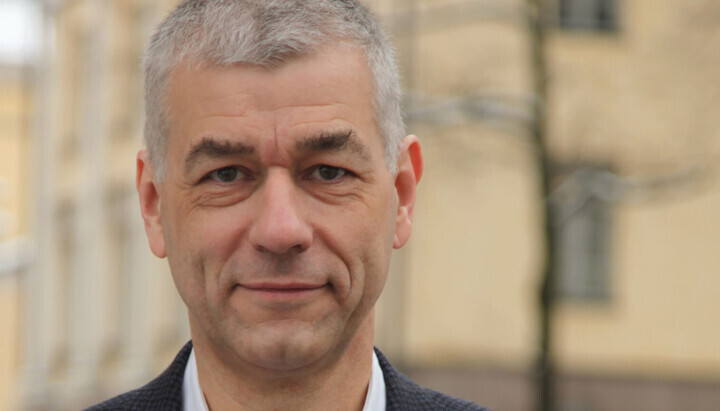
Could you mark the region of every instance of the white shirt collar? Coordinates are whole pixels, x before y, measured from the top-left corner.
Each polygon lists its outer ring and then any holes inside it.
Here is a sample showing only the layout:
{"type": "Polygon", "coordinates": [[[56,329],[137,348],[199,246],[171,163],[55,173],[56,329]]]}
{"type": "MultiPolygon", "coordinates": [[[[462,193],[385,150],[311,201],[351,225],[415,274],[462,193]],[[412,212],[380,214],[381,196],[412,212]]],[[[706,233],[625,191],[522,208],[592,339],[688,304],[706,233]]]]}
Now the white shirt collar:
{"type": "Polygon", "coordinates": [[[208,407],[199,383],[196,360],[193,348],[188,359],[184,374],[183,383],[183,411],[209,411],[208,407]]]}
{"type": "MultiPolygon", "coordinates": [[[[184,374],[183,383],[183,407],[184,411],[207,411],[209,410],[200,386],[198,377],[197,366],[193,348],[188,359],[184,374]]],[[[364,404],[363,411],[385,411],[386,407],[386,390],[383,373],[376,355],[373,350],[373,355],[371,376],[364,404]]]]}
{"type": "Polygon", "coordinates": [[[386,388],[383,373],[376,354],[373,349],[373,362],[370,380],[364,406],[362,411],[385,411],[386,407],[386,388]]]}

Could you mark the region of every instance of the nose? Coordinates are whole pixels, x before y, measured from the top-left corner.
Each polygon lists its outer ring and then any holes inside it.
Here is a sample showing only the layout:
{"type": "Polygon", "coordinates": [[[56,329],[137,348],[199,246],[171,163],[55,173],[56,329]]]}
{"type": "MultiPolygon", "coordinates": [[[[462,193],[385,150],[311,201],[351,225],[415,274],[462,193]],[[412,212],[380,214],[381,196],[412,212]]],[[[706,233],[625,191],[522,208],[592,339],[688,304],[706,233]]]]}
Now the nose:
{"type": "Polygon", "coordinates": [[[259,191],[256,217],[248,233],[249,239],[255,249],[263,253],[282,254],[305,251],[313,242],[313,231],[304,218],[298,203],[298,191],[292,178],[282,170],[271,169],[259,191]]]}

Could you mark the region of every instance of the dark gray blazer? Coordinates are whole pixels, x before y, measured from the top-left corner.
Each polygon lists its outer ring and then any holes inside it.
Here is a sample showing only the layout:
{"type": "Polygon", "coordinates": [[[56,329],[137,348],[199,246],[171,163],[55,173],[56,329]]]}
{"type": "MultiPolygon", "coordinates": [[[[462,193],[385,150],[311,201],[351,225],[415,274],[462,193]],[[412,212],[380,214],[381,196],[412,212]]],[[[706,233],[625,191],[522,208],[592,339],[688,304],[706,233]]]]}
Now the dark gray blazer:
{"type": "MultiPolygon", "coordinates": [[[[161,375],[141,388],[123,394],[87,409],[89,411],[112,410],[142,410],[165,411],[183,411],[182,392],[184,372],[193,345],[189,341],[181,350],[172,363],[161,375]]],[[[477,405],[430,390],[419,386],[393,368],[381,352],[376,348],[375,350],[383,373],[386,386],[386,411],[403,410],[486,410],[477,405]]]]}

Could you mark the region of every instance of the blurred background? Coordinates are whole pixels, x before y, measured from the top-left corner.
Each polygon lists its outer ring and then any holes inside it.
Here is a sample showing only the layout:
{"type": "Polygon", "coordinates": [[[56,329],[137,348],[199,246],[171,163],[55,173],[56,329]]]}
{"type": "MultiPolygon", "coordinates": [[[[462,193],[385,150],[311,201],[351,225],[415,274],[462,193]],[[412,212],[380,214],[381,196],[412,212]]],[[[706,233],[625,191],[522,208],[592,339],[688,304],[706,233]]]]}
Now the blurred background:
{"type": "MultiPolygon", "coordinates": [[[[500,410],[719,410],[720,402],[720,1],[710,0],[368,0],[393,37],[407,92],[406,104],[408,131],[420,136],[426,161],[411,242],[394,256],[389,283],[379,304],[376,344],[392,361],[419,383],[500,410]]],[[[185,309],[177,296],[165,262],[150,256],[134,191],[135,154],[142,145],[142,98],[140,58],[145,41],[176,0],[0,0],[0,410],[75,410],[148,381],[164,369],[189,336],[185,309]]]]}

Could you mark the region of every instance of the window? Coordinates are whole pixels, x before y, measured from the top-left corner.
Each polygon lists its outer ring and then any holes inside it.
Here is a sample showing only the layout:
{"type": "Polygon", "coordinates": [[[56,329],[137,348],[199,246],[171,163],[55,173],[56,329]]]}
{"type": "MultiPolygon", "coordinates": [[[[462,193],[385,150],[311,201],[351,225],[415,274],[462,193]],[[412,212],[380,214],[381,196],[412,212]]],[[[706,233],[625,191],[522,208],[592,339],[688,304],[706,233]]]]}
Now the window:
{"type": "Polygon", "coordinates": [[[610,182],[606,169],[592,166],[577,166],[566,174],[553,200],[557,213],[557,218],[554,225],[557,239],[557,278],[556,289],[562,298],[578,300],[603,300],[610,297],[610,267],[611,229],[611,203],[606,199],[610,182]]]}
{"type": "Polygon", "coordinates": [[[559,23],[560,27],[568,29],[588,30],[595,31],[615,31],[617,28],[617,0],[559,0],[559,23]]]}

